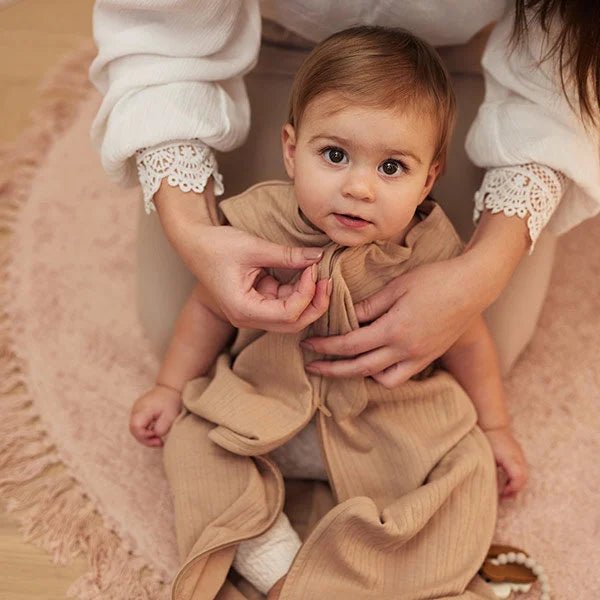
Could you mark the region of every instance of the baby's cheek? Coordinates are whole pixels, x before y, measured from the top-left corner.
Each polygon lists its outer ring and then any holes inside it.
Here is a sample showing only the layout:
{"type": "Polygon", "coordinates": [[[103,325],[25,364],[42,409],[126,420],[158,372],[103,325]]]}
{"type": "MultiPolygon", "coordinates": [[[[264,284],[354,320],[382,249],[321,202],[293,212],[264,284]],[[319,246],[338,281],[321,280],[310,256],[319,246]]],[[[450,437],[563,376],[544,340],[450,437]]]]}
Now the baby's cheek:
{"type": "Polygon", "coordinates": [[[307,219],[314,225],[318,227],[323,223],[327,208],[325,200],[322,197],[323,193],[318,186],[308,184],[302,185],[296,184],[294,189],[297,203],[299,207],[307,219]]]}
{"type": "Polygon", "coordinates": [[[313,193],[312,186],[308,184],[303,178],[297,178],[294,182],[294,193],[296,201],[301,209],[306,214],[312,210],[312,204],[311,200],[313,193]]]}

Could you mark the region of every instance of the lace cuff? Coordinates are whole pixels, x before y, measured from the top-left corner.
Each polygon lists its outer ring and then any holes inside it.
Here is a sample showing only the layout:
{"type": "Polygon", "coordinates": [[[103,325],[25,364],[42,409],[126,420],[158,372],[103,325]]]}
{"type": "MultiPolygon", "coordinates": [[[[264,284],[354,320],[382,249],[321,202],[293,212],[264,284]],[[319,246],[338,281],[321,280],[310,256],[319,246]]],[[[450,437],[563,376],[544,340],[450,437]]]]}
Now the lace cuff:
{"type": "Polygon", "coordinates": [[[489,169],[485,175],[480,188],[476,193],[474,198],[475,202],[473,220],[476,225],[484,209],[490,209],[493,214],[502,212],[507,216],[517,215],[521,218],[525,218],[529,215],[527,222],[531,243],[529,254],[533,252],[538,237],[552,215],[562,196],[563,188],[566,178],[564,174],[544,165],[533,163],[521,165],[489,169]]]}
{"type": "Polygon", "coordinates": [[[224,191],[222,177],[218,170],[217,162],[212,149],[198,139],[191,140],[172,141],[147,148],[142,148],[136,151],[136,161],[139,179],[142,187],[145,209],[147,215],[156,210],[153,200],[153,196],[159,188],[163,178],[167,177],[168,184],[173,187],[177,186],[184,192],[192,191],[200,193],[204,191],[208,179],[212,175],[214,179],[214,195],[222,195],[224,191]]]}

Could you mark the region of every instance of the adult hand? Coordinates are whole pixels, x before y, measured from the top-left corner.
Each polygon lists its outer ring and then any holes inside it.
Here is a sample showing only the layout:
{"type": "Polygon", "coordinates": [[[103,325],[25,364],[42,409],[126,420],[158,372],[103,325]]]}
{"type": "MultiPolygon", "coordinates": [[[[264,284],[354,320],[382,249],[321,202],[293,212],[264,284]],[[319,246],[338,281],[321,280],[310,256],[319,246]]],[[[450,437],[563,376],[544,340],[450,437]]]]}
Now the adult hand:
{"type": "Polygon", "coordinates": [[[331,377],[371,376],[385,386],[391,388],[407,380],[445,352],[466,329],[472,319],[490,305],[501,293],[531,242],[525,220],[517,216],[509,216],[485,210],[476,229],[461,255],[452,259],[420,266],[392,281],[383,289],[355,307],[359,323],[374,322],[345,335],[305,339],[316,352],[356,358],[335,361],[314,361],[308,369],[331,377]]]}
{"type": "Polygon", "coordinates": [[[329,306],[328,280],[317,281],[316,263],[322,254],[317,249],[291,248],[274,244],[228,226],[211,227],[202,230],[197,234],[200,239],[198,253],[203,259],[202,270],[198,272],[198,277],[228,320],[236,327],[248,327],[280,332],[298,332],[320,317],[329,306]],[[304,268],[302,273],[293,284],[282,284],[266,272],[267,267],[290,269],[304,268]]]}
{"type": "Polygon", "coordinates": [[[475,279],[465,254],[449,260],[422,265],[396,278],[381,290],[354,307],[360,323],[369,323],[345,335],[308,338],[301,343],[320,353],[350,358],[330,361],[324,360],[314,361],[305,366],[308,371],[331,377],[371,376],[387,388],[395,387],[417,373],[445,352],[466,329],[470,322],[483,308],[475,279]]]}
{"type": "Polygon", "coordinates": [[[323,254],[319,248],[296,248],[280,246],[231,227],[217,225],[215,206],[212,185],[208,186],[203,194],[188,192],[163,184],[154,198],[166,235],[182,259],[206,290],[226,318],[236,327],[246,327],[281,332],[298,332],[320,317],[329,306],[328,280],[316,281],[316,268],[311,268],[323,254]],[[265,272],[267,268],[304,270],[294,283],[283,285],[265,272]]]}

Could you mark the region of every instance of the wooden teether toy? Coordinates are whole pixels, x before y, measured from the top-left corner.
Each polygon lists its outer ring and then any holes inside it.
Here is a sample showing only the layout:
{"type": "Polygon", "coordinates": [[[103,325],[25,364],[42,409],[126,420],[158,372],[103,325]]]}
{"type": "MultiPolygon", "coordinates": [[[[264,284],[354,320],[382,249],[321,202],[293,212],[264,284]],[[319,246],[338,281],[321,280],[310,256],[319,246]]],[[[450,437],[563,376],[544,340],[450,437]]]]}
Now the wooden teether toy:
{"type": "Polygon", "coordinates": [[[503,599],[509,598],[512,592],[528,592],[535,579],[539,580],[541,589],[540,600],[550,600],[550,589],[547,577],[542,567],[522,550],[513,546],[499,545],[492,545],[482,566],[479,573],[491,586],[498,597],[503,599]]]}

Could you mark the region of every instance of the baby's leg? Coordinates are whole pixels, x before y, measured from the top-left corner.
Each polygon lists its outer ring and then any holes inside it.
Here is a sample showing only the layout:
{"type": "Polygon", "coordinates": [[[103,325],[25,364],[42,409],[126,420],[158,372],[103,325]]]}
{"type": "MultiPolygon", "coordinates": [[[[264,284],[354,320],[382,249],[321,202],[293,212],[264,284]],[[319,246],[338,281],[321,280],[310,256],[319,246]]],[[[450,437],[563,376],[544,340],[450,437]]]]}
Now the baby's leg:
{"type": "Polygon", "coordinates": [[[261,593],[266,594],[276,582],[288,572],[293,560],[301,545],[300,538],[291,525],[287,516],[282,512],[270,529],[258,537],[245,541],[239,544],[232,566],[240,574],[256,587],[261,593]]]}
{"type": "MultiPolygon", "coordinates": [[[[292,527],[285,513],[281,513],[274,525],[262,535],[240,544],[233,562],[233,567],[260,591],[266,594],[276,581],[288,572],[293,560],[301,545],[301,541],[297,533],[292,527]]],[[[271,458],[277,463],[284,477],[328,480],[322,461],[314,417],[306,427],[287,443],[270,453],[271,458]]]]}

